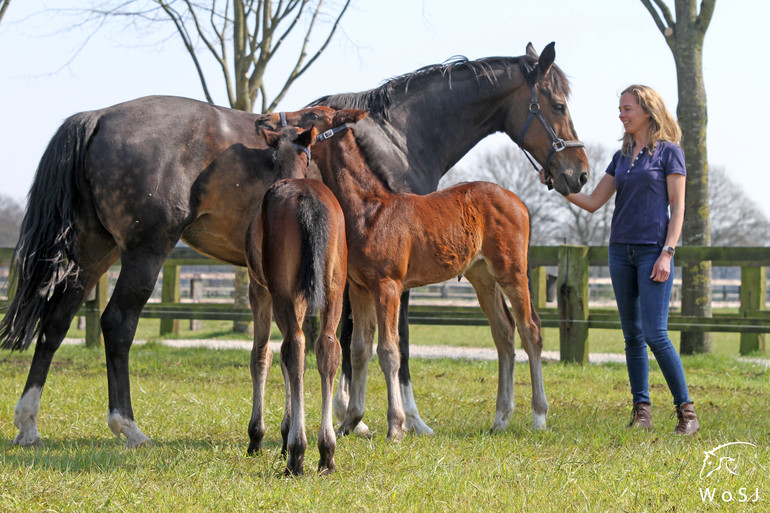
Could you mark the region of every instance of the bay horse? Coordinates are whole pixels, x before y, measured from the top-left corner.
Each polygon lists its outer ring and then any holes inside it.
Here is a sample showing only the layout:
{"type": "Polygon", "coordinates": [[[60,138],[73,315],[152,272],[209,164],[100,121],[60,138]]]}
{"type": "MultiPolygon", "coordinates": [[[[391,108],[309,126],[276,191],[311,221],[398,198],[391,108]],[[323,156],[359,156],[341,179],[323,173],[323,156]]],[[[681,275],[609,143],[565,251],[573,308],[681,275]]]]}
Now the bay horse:
{"type": "MultiPolygon", "coordinates": [[[[388,439],[401,439],[405,417],[398,379],[400,360],[398,341],[398,316],[402,291],[464,275],[474,287],[481,307],[488,319],[498,354],[498,391],[492,431],[503,431],[507,426],[514,410],[513,373],[515,360],[514,331],[517,327],[524,348],[529,357],[532,389],[533,427],[545,428],[548,406],[542,377],[540,320],[532,304],[528,280],[529,215],[526,207],[514,193],[488,181],[464,183],[425,195],[395,192],[371,170],[372,157],[357,139],[357,122],[367,115],[367,111],[352,109],[334,110],[324,106],[304,110],[316,117],[316,125],[307,131],[336,129],[338,134],[312,143],[313,158],[325,183],[337,198],[344,214],[348,249],[348,283],[354,330],[351,347],[352,374],[349,405],[338,433],[346,434],[355,430],[364,415],[367,368],[372,355],[373,336],[376,328],[378,334],[377,355],[386,380],[388,395],[388,439]],[[500,290],[509,299],[511,308],[498,298],[500,290]]],[[[287,120],[298,117],[286,112],[287,120]]]]}
{"type": "MultiPolygon", "coordinates": [[[[130,392],[129,353],[139,316],[152,291],[165,258],[180,239],[207,256],[243,267],[246,230],[265,191],[277,178],[270,150],[254,126],[258,115],[182,98],[153,96],[71,116],[59,127],[41,158],[31,189],[14,257],[16,292],[0,325],[1,347],[18,351],[36,343],[28,377],[13,419],[19,431],[13,443],[25,446],[42,444],[37,425],[42,393],[55,354],[84,298],[113,263],[121,259],[120,275],[102,318],[108,381],[108,425],[115,434],[125,436],[128,448],[151,442],[135,421],[130,392]]],[[[532,93],[537,95],[539,111],[561,141],[576,139],[566,102],[570,89],[564,73],[554,64],[555,52],[551,42],[539,56],[530,44],[523,56],[463,60],[429,67],[392,79],[370,91],[326,97],[316,102],[344,108],[352,107],[369,109],[372,115],[360,123],[360,142],[376,146],[394,185],[420,194],[435,190],[441,176],[481,139],[501,130],[541,162],[547,162],[554,189],[563,194],[579,191],[586,180],[589,165],[583,148],[573,148],[550,155],[555,143],[543,126],[533,123],[524,138],[522,131],[532,110],[532,93]]],[[[408,335],[405,310],[401,317],[402,337],[400,379],[408,404],[414,404],[408,372],[408,335]]],[[[346,392],[350,374],[347,316],[343,313],[341,390],[346,392]]],[[[426,433],[430,428],[419,423],[415,406],[413,429],[426,433]]]]}
{"type": "Polygon", "coordinates": [[[283,336],[280,354],[286,392],[284,415],[281,425],[282,441],[282,456],[288,456],[286,474],[302,475],[307,442],[305,430],[304,397],[305,341],[302,325],[306,312],[320,312],[321,321],[320,332],[315,344],[318,371],[321,377],[322,412],[318,443],[320,456],[318,471],[324,475],[335,470],[334,456],[336,440],[333,423],[332,400],[334,381],[340,362],[341,349],[336,333],[342,311],[343,295],[347,272],[347,253],[344,218],[339,204],[332,193],[321,181],[302,178],[310,160],[311,133],[287,126],[281,133],[263,131],[268,145],[275,150],[276,167],[293,171],[268,188],[247,231],[245,251],[250,280],[249,296],[254,322],[254,349],[250,366],[254,385],[253,409],[249,429],[250,443],[248,453],[260,452],[266,428],[263,414],[265,385],[272,359],[268,343],[271,327],[271,313],[283,336]]]}

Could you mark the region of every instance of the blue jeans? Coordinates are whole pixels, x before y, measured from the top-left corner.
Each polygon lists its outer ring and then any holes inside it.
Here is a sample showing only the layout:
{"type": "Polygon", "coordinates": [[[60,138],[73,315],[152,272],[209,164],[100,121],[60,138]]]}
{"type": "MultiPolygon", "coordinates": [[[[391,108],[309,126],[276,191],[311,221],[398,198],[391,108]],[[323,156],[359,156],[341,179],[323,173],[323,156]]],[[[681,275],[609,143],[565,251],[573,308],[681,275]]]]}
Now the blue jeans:
{"type": "Polygon", "coordinates": [[[672,394],[676,406],[690,401],[681,359],[668,336],[667,324],[670,299],[673,282],[674,261],[672,257],[670,278],[665,282],[655,282],[650,277],[655,263],[662,250],[657,244],[633,244],[611,243],[609,247],[609,268],[625,341],[626,360],[634,403],[650,402],[648,378],[649,372],[648,347],[652,350],[672,394]]]}

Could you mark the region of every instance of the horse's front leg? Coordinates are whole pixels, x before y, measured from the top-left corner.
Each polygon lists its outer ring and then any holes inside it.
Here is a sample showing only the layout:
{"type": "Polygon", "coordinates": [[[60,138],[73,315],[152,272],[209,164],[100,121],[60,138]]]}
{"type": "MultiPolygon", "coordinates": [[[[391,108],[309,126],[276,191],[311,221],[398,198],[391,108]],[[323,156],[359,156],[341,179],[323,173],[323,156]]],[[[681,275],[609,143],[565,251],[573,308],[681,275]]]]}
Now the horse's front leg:
{"type": "Polygon", "coordinates": [[[249,296],[254,324],[254,339],[250,361],[250,369],[253,386],[253,404],[252,413],[248,428],[248,432],[250,440],[248,450],[249,455],[261,451],[263,438],[266,431],[264,419],[264,400],[265,386],[272,359],[272,354],[268,345],[271,323],[272,302],[267,288],[257,283],[252,279],[249,286],[249,296]]]}
{"type": "Polygon", "coordinates": [[[415,401],[409,369],[409,334],[408,311],[409,291],[405,291],[401,296],[398,324],[400,358],[399,377],[400,390],[406,419],[404,423],[405,430],[410,431],[418,435],[434,435],[433,431],[421,418],[415,401]]]}
{"type": "Polygon", "coordinates": [[[375,299],[378,325],[378,343],[377,352],[380,366],[384,374],[387,387],[388,399],[388,440],[399,440],[403,435],[405,416],[398,379],[400,360],[398,344],[398,323],[400,288],[396,282],[387,281],[378,283],[376,289],[371,291],[375,299]]]}
{"type": "Polygon", "coordinates": [[[351,284],[349,288],[351,306],[354,320],[350,354],[351,364],[351,375],[348,406],[343,420],[337,432],[337,436],[343,436],[353,432],[366,436],[370,436],[369,430],[362,431],[361,426],[367,427],[360,421],[364,415],[365,407],[366,385],[368,364],[371,359],[374,333],[376,329],[376,314],[371,294],[364,288],[358,285],[351,284]]]}
{"type": "MultiPolygon", "coordinates": [[[[349,296],[349,287],[345,286],[342,313],[340,328],[341,370],[337,391],[334,397],[333,404],[334,415],[340,422],[344,422],[349,403],[350,393],[350,385],[352,378],[351,348],[354,329],[354,324],[351,306],[349,296]]],[[[364,436],[369,436],[370,431],[367,425],[362,421],[353,428],[352,432],[364,436]]]]}

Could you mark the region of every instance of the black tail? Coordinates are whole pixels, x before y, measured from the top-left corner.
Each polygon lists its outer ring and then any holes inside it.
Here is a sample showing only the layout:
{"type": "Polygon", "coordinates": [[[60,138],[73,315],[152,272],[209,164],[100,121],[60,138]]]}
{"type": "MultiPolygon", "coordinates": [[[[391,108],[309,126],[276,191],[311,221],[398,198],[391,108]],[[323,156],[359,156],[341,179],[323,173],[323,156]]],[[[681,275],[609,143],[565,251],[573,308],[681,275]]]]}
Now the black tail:
{"type": "Polygon", "coordinates": [[[302,243],[301,247],[302,267],[300,282],[300,289],[306,298],[309,313],[315,313],[325,306],[325,295],[324,282],[326,262],[326,252],[330,237],[329,228],[329,212],[326,205],[313,195],[303,195],[298,206],[298,212],[302,243]]]}
{"type": "Polygon", "coordinates": [[[79,269],[73,259],[76,236],[74,229],[74,211],[79,200],[78,180],[84,166],[88,143],[96,128],[98,116],[92,113],[81,113],[70,117],[64,122],[50,142],[40,161],[30,192],[18,242],[15,249],[9,286],[9,291],[16,287],[16,292],[0,325],[0,337],[2,349],[25,350],[40,334],[41,326],[39,322],[44,312],[46,304],[57,285],[78,273],[79,269]]]}

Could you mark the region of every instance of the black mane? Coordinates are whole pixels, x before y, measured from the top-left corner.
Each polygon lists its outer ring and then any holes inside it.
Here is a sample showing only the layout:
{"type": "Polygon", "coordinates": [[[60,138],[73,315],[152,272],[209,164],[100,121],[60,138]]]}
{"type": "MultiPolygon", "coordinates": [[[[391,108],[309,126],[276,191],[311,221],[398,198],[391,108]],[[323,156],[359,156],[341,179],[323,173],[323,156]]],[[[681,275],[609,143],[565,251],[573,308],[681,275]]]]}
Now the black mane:
{"type": "MultiPolygon", "coordinates": [[[[452,74],[461,70],[466,70],[473,74],[478,82],[484,80],[493,85],[498,81],[493,71],[498,68],[505,68],[510,75],[517,67],[524,73],[529,83],[533,84],[536,78],[535,74],[536,58],[525,55],[517,57],[489,57],[471,61],[462,56],[455,56],[441,64],[436,64],[423,67],[415,71],[391,78],[376,88],[358,93],[346,93],[324,96],[310,103],[308,107],[327,106],[337,109],[349,108],[369,110],[371,117],[389,120],[389,109],[397,89],[404,88],[404,94],[408,94],[409,85],[413,80],[428,79],[438,76],[447,81],[449,88],[452,89],[452,74]]],[[[562,70],[554,64],[548,76],[550,90],[568,98],[570,93],[569,82],[562,70]]]]}

